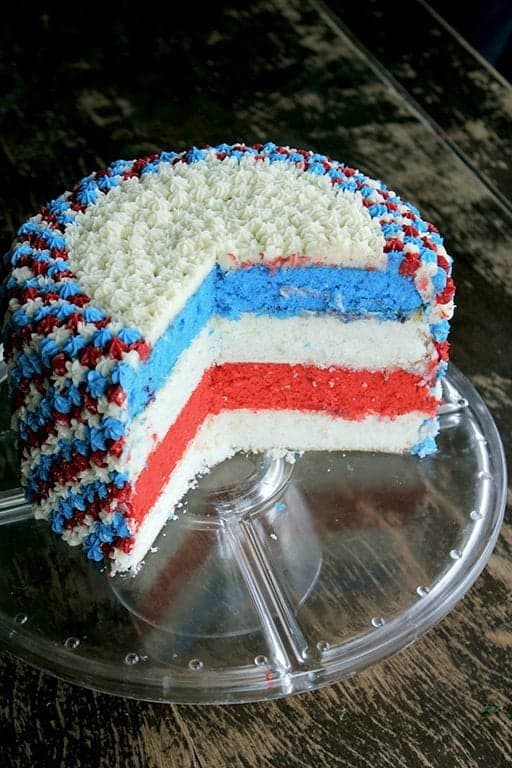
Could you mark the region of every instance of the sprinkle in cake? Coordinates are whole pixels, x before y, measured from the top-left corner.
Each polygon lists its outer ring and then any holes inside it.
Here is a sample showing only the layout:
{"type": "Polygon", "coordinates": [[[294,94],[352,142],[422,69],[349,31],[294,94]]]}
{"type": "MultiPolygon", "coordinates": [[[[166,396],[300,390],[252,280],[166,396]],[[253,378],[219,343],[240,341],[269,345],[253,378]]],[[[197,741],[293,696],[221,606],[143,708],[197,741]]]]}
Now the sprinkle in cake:
{"type": "Polygon", "coordinates": [[[449,321],[453,312],[452,264],[437,230],[383,184],[323,155],[268,143],[264,145],[225,144],[182,152],[164,152],[134,161],[119,161],[89,176],[25,223],[7,257],[6,310],[3,336],[23,487],[39,518],[45,518],[70,545],[81,545],[90,559],[108,561],[113,572],[135,568],[195,478],[236,451],[293,450],[350,450],[406,452],[423,456],[434,451],[441,378],[447,367],[449,321]]]}

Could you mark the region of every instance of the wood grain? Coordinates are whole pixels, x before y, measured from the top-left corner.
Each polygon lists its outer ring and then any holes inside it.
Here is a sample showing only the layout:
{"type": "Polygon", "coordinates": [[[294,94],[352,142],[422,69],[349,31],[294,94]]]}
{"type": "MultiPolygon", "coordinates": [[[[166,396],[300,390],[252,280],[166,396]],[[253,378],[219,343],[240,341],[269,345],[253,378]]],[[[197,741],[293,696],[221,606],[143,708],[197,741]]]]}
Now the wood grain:
{"type": "Polygon", "coordinates": [[[440,134],[489,187],[507,203],[512,200],[512,147],[510,141],[512,125],[512,90],[510,85],[448,26],[440,19],[432,6],[436,6],[436,1],[420,0],[414,3],[400,0],[386,7],[380,2],[347,3],[342,0],[331,0],[327,4],[339,21],[376,59],[386,72],[407,94],[435,125],[440,134]],[[411,34],[398,34],[404,19],[411,34]]]}
{"type": "MultiPolygon", "coordinates": [[[[33,11],[22,1],[6,15],[0,35],[4,96],[0,103],[0,140],[2,229],[5,245],[24,216],[90,170],[118,157],[195,143],[268,139],[327,152],[386,180],[440,226],[457,261],[458,307],[453,336],[454,361],[476,384],[492,409],[510,457],[512,412],[512,312],[512,220],[503,198],[510,199],[510,92],[417,2],[407,2],[408,21],[421,37],[391,35],[402,4],[373,0],[335,4],[334,9],[450,137],[449,144],[359,51],[350,38],[313,5],[295,0],[260,1],[251,4],[235,3],[200,13],[190,5],[167,17],[147,7],[144,24],[122,3],[97,18],[88,6],[75,6],[73,15],[33,11]]],[[[512,612],[512,529],[509,515],[488,567],[462,603],[436,629],[398,656],[344,683],[312,693],[268,703],[220,707],[160,705],[102,695],[58,681],[5,654],[0,655],[0,737],[3,764],[13,768],[32,766],[161,768],[173,766],[309,768],[313,766],[463,768],[512,766],[512,612]]]]}

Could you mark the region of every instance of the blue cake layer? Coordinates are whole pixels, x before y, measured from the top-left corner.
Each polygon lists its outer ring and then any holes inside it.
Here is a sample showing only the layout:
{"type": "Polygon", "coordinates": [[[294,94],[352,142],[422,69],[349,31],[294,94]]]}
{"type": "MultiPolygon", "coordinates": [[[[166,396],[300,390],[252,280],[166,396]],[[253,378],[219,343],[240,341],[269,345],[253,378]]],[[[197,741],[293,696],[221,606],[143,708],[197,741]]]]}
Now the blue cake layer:
{"type": "Polygon", "coordinates": [[[337,314],[341,321],[370,314],[386,320],[398,320],[406,318],[422,307],[422,301],[412,280],[400,275],[391,257],[386,271],[372,271],[326,266],[270,269],[260,265],[225,272],[217,265],[155,344],[148,361],[135,372],[128,363],[121,363],[113,373],[114,382],[122,385],[128,393],[129,416],[132,418],[142,411],[150,398],[164,383],[179,357],[214,315],[236,320],[245,312],[284,318],[310,312],[337,314]]]}

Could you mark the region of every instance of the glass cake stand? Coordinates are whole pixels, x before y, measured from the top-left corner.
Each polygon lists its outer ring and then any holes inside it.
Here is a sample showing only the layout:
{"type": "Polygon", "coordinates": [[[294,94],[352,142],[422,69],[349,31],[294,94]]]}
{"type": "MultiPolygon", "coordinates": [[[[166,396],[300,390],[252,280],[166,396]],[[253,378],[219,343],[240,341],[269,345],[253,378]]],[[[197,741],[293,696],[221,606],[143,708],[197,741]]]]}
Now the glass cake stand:
{"type": "Polygon", "coordinates": [[[35,521],[15,482],[12,433],[2,433],[3,492],[0,498],[0,645],[24,660],[63,679],[109,693],[163,702],[224,703],[269,699],[316,688],[346,678],[408,646],[444,617],[465,594],[486,564],[497,538],[504,511],[506,472],[500,437],[486,406],[464,376],[452,365],[447,376],[438,453],[428,458],[358,453],[308,452],[291,462],[269,456],[237,456],[217,468],[189,493],[177,519],[164,527],[138,576],[110,576],[78,552],[59,541],[44,522],[35,521]]]}

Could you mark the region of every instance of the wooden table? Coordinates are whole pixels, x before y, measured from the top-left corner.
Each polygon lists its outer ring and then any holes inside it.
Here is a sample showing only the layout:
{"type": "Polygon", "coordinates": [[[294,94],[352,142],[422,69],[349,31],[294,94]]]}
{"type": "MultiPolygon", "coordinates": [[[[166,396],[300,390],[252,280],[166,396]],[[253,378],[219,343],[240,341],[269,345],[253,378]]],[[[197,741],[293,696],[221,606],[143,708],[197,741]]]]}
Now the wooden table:
{"type": "MultiPolygon", "coordinates": [[[[139,18],[115,13],[108,4],[96,18],[87,4],[73,6],[70,12],[34,12],[24,1],[14,4],[1,29],[2,71],[7,84],[0,102],[1,200],[5,246],[22,218],[90,170],[118,157],[207,142],[273,139],[284,144],[316,148],[387,181],[441,227],[456,262],[457,314],[453,332],[453,360],[480,390],[492,411],[510,455],[512,414],[512,141],[512,90],[432,13],[424,2],[361,0],[351,4],[333,0],[329,7],[297,0],[258,1],[201,12],[191,6],[163,15],[145,5],[139,18]],[[402,33],[399,20],[405,18],[409,34],[402,33]]],[[[1,765],[82,767],[273,766],[277,768],[327,766],[459,767],[512,765],[512,618],[510,609],[512,530],[509,516],[488,567],[462,603],[442,623],[408,650],[347,682],[309,694],[268,703],[221,707],[159,705],[111,697],[65,684],[4,654],[0,654],[1,765]]]]}

